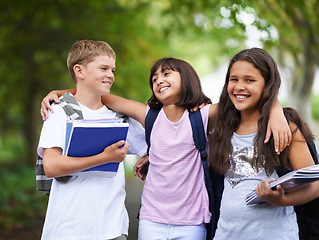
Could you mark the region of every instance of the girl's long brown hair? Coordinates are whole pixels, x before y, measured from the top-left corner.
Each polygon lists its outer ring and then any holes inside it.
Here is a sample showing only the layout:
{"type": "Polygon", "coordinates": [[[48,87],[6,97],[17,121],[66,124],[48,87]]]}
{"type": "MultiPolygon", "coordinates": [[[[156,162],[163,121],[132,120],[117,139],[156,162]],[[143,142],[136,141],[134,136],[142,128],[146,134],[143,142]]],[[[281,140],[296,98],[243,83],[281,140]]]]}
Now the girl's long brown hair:
{"type": "MultiPolygon", "coordinates": [[[[258,131],[254,141],[255,150],[256,156],[252,163],[252,167],[263,166],[268,174],[271,174],[280,164],[278,156],[274,150],[274,142],[272,136],[268,143],[264,145],[264,141],[266,134],[270,111],[273,104],[276,99],[281,82],[280,75],[276,64],[272,57],[264,50],[259,48],[250,48],[242,51],[235,55],[230,62],[226,76],[224,86],[219,101],[217,113],[210,121],[209,148],[210,155],[209,162],[211,169],[223,175],[229,166],[229,155],[232,151],[231,137],[238,127],[241,119],[240,111],[237,110],[231,101],[228,95],[227,88],[229,80],[230,71],[234,63],[238,61],[246,61],[252,64],[255,68],[259,70],[265,81],[265,86],[258,104],[259,111],[261,116],[258,122],[258,131]]],[[[287,154],[287,148],[284,154],[287,154]]]]}

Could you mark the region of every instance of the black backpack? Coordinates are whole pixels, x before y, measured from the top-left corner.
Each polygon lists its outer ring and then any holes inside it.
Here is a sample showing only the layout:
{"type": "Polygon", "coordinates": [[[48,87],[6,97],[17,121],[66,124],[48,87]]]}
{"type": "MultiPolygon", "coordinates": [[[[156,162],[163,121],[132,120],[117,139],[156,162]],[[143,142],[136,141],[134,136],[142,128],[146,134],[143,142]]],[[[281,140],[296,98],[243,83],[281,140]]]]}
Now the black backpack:
{"type": "MultiPolygon", "coordinates": [[[[189,112],[189,118],[191,123],[193,135],[194,142],[196,147],[200,153],[204,172],[205,179],[205,183],[209,198],[209,209],[212,215],[210,223],[206,224],[207,232],[207,237],[206,239],[210,240],[214,235],[215,231],[217,227],[217,223],[219,216],[219,209],[223,188],[223,176],[214,173],[210,174],[208,166],[206,146],[206,137],[201,114],[199,109],[195,112],[189,112]]],[[[150,135],[155,121],[160,110],[158,109],[150,108],[146,116],[145,121],[145,136],[148,147],[147,153],[149,153],[150,143],[150,135]]]]}
{"type": "MultiPolygon", "coordinates": [[[[319,198],[317,198],[305,204],[297,206],[294,206],[295,211],[297,216],[297,220],[299,229],[299,234],[300,240],[319,240],[319,198]]],[[[315,164],[319,164],[318,155],[314,141],[308,141],[307,144],[315,164]]],[[[277,172],[279,177],[291,171],[287,169],[282,165],[277,169],[277,172]]]]}

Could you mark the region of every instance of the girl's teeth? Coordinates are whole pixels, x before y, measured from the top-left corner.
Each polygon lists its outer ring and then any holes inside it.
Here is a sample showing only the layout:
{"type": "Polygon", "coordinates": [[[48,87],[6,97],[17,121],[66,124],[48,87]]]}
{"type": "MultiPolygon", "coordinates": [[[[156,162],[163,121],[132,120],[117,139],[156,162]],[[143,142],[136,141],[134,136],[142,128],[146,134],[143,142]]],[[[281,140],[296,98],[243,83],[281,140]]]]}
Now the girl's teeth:
{"type": "Polygon", "coordinates": [[[243,95],[242,95],[237,95],[236,98],[241,99],[243,99],[247,97],[243,95]]]}
{"type": "Polygon", "coordinates": [[[161,92],[167,89],[169,87],[165,87],[161,88],[159,92],[161,92]]]}

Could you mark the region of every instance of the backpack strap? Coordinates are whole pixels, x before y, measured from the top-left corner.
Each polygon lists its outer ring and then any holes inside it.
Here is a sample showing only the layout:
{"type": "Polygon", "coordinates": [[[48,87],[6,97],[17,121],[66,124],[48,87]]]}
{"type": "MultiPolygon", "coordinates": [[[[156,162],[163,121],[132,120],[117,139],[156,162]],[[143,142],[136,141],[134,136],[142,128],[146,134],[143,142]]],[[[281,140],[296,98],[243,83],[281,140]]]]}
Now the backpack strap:
{"type": "Polygon", "coordinates": [[[313,159],[315,164],[319,164],[319,158],[316,148],[316,146],[313,140],[309,141],[308,140],[307,144],[313,159]]]}
{"type": "Polygon", "coordinates": [[[189,118],[191,123],[193,135],[194,142],[196,147],[199,151],[201,156],[202,161],[206,161],[208,156],[207,154],[206,147],[206,139],[205,130],[204,130],[202,117],[199,109],[195,112],[189,112],[189,118]]]}
{"type": "Polygon", "coordinates": [[[148,146],[147,150],[147,154],[149,155],[150,143],[150,137],[153,126],[156,119],[159,113],[160,109],[158,109],[150,108],[145,118],[145,139],[148,146]]]}
{"type": "MultiPolygon", "coordinates": [[[[189,112],[189,117],[191,124],[193,135],[194,142],[196,147],[200,153],[201,157],[201,160],[204,172],[205,182],[206,187],[209,198],[209,209],[212,215],[216,215],[213,212],[213,205],[214,201],[213,192],[213,188],[207,159],[208,155],[206,149],[206,136],[203,124],[203,122],[200,110],[195,111],[197,112],[189,112]]],[[[212,218],[210,222],[206,225],[207,230],[207,239],[211,239],[212,237],[212,218]]]]}
{"type": "MultiPolygon", "coordinates": [[[[65,93],[60,97],[60,101],[62,101],[57,105],[60,105],[68,116],[69,116],[71,120],[78,120],[83,119],[83,114],[80,107],[78,103],[75,99],[73,95],[70,93],[65,93]]],[[[56,104],[55,102],[54,104],[56,104]]]]}
{"type": "MultiPolygon", "coordinates": [[[[71,120],[76,120],[83,119],[83,114],[81,110],[79,105],[72,94],[70,93],[65,93],[60,97],[60,101],[62,101],[57,105],[60,105],[68,116],[69,116],[71,120]]],[[[37,158],[36,167],[36,180],[37,190],[40,191],[44,191],[45,195],[49,195],[52,183],[52,178],[48,178],[45,173],[43,166],[43,159],[38,154],[37,158]]],[[[64,176],[62,177],[57,177],[56,179],[57,181],[66,183],[71,177],[72,176],[64,176]]]]}

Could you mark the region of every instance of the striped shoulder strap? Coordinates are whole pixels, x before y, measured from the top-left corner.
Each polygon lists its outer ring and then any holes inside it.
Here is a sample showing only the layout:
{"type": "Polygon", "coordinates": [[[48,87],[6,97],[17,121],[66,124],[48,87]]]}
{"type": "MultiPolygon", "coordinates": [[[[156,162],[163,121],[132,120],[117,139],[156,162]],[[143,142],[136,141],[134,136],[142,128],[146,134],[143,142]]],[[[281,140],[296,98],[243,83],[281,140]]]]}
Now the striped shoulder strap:
{"type": "MultiPolygon", "coordinates": [[[[70,93],[64,93],[60,98],[61,102],[57,104],[60,105],[68,116],[69,116],[71,120],[78,120],[83,119],[83,114],[81,110],[79,105],[72,94],[70,93]]],[[[43,160],[38,154],[36,165],[36,180],[37,190],[40,191],[44,191],[45,195],[49,195],[52,183],[52,178],[48,178],[45,174],[45,172],[43,166],[43,160]]],[[[56,178],[57,181],[66,183],[71,177],[72,176],[62,176],[64,177],[60,177],[56,178]]],[[[58,103],[54,103],[52,104],[56,104],[58,103]]]]}
{"type": "MultiPolygon", "coordinates": [[[[65,93],[60,97],[60,101],[62,101],[57,105],[59,105],[64,109],[65,113],[69,116],[71,120],[76,120],[83,119],[83,114],[78,103],[75,99],[73,95],[70,93],[65,93]]],[[[56,104],[58,103],[53,103],[56,104]]]]}

